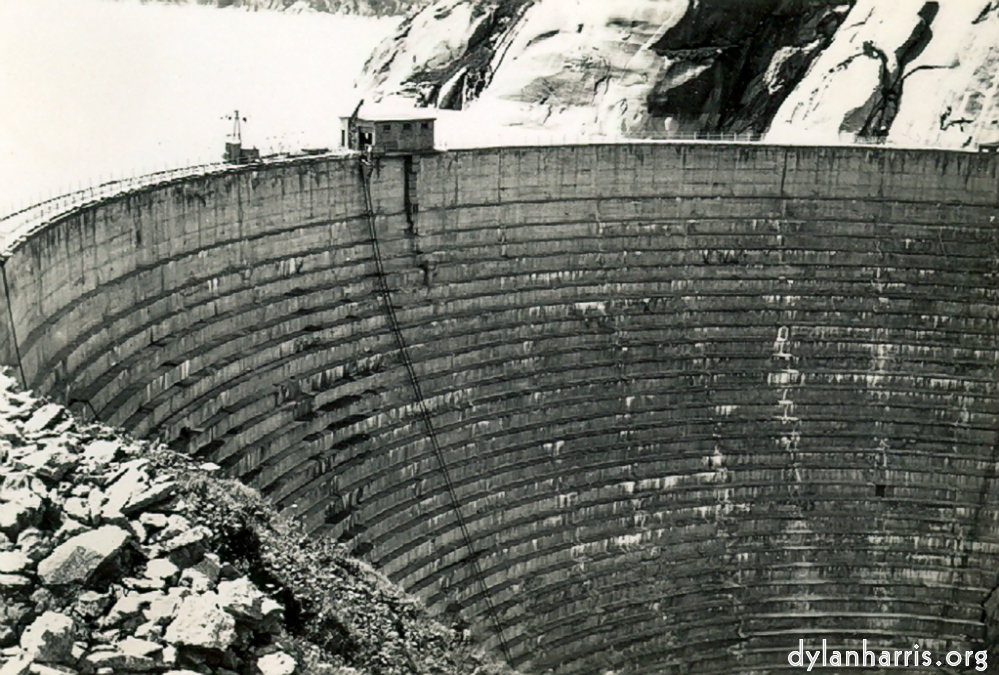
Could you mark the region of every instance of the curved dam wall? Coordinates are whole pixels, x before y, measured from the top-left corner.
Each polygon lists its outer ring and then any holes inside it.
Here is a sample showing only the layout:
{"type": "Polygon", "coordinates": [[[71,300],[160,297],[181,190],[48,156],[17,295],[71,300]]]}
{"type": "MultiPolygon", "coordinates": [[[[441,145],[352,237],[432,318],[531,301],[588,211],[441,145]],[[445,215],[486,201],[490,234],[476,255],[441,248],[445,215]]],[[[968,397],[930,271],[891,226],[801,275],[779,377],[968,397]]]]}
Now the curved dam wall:
{"type": "Polygon", "coordinates": [[[453,622],[465,622],[518,666],[536,672],[732,673],[781,670],[798,644],[899,649],[978,649],[995,617],[982,608],[997,582],[997,266],[997,170],[994,156],[927,151],[682,144],[479,150],[376,159],[368,186],[358,157],[309,159],[238,169],[144,189],[69,214],[21,241],[3,263],[0,358],[20,369],[26,384],[93,416],[216,462],[303,519],[310,530],[340,538],[453,622]]]}

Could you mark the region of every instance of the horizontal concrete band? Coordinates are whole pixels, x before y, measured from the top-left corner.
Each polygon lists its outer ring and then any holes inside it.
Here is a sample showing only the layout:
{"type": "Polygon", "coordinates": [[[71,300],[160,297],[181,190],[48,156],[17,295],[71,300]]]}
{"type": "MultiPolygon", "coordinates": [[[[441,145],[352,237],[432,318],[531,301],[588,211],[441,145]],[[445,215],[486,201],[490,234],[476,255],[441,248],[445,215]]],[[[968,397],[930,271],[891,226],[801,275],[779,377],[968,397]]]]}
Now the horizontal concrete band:
{"type": "Polygon", "coordinates": [[[997,442],[997,182],[995,158],[971,154],[874,149],[639,145],[462,151],[414,158],[377,158],[370,187],[379,251],[400,333],[394,334],[381,292],[359,160],[326,158],[239,170],[146,188],[73,213],[33,234],[5,261],[0,320],[0,359],[22,369],[28,384],[101,419],[216,461],[302,518],[311,530],[346,542],[429,602],[448,621],[469,621],[492,647],[505,643],[519,666],[586,674],[633,665],[637,672],[730,672],[781,667],[801,636],[852,645],[864,637],[897,647],[917,638],[931,650],[983,639],[982,602],[996,584],[997,514],[994,449],[997,442]],[[447,481],[422,416],[426,407],[447,468],[447,481]],[[422,404],[403,365],[411,360],[422,404]]]}

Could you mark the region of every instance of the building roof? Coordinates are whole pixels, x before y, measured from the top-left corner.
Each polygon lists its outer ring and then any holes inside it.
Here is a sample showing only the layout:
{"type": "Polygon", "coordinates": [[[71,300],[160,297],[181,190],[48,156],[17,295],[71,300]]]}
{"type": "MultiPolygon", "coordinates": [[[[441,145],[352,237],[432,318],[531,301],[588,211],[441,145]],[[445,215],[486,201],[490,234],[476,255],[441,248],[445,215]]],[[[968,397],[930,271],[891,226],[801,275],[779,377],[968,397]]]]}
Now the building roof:
{"type": "MultiPolygon", "coordinates": [[[[415,108],[410,106],[383,104],[365,104],[357,114],[357,119],[361,121],[383,122],[394,121],[431,121],[436,120],[436,116],[431,113],[433,109],[421,108],[415,108]]],[[[350,119],[352,115],[348,114],[339,116],[343,120],[350,119]]]]}

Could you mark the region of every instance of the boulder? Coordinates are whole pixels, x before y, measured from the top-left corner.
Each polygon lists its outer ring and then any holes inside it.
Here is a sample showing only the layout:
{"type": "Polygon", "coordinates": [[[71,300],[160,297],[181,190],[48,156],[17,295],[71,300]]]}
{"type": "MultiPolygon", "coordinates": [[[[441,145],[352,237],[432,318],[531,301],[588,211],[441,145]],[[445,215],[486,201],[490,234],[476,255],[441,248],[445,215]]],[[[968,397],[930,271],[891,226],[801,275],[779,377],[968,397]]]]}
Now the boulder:
{"type": "Polygon", "coordinates": [[[72,618],[63,614],[49,611],[39,616],[23,633],[20,640],[20,645],[24,654],[34,661],[45,663],[63,663],[72,664],[74,660],[72,655],[75,638],[75,623],[72,618]]]}
{"type": "Polygon", "coordinates": [[[147,541],[148,537],[148,532],[138,519],[133,519],[127,521],[123,524],[134,536],[138,542],[143,543],[147,541]]]}
{"type": "Polygon", "coordinates": [[[158,543],[155,548],[159,554],[155,557],[165,557],[180,567],[187,567],[200,562],[207,550],[207,544],[213,533],[207,527],[198,525],[168,540],[158,543]]]}
{"type": "Polygon", "coordinates": [[[136,625],[142,621],[140,616],[144,608],[149,606],[164,594],[155,591],[150,593],[130,593],[119,598],[111,608],[107,615],[102,622],[102,626],[113,627],[126,622],[136,625]]]}
{"type": "Polygon", "coordinates": [[[83,523],[89,523],[91,516],[90,506],[87,501],[80,497],[70,497],[64,502],[63,507],[64,512],[73,518],[83,523]]]}
{"type": "Polygon", "coordinates": [[[90,514],[90,522],[94,524],[99,524],[100,520],[104,495],[103,491],[95,487],[88,495],[87,499],[87,503],[90,514]]]}
{"type": "Polygon", "coordinates": [[[0,573],[7,574],[19,574],[33,567],[34,563],[29,557],[22,552],[18,551],[0,552],[0,573]]]}
{"type": "Polygon", "coordinates": [[[129,501],[122,508],[122,512],[127,515],[135,513],[166,500],[173,496],[176,493],[177,485],[176,481],[171,480],[155,484],[143,490],[137,494],[133,494],[129,501]]]}
{"type": "Polygon", "coordinates": [[[144,512],[139,517],[139,522],[149,530],[159,530],[165,528],[168,523],[168,517],[162,513],[144,512]]]}
{"type": "Polygon", "coordinates": [[[64,410],[61,406],[51,403],[42,406],[35,411],[30,418],[24,425],[22,430],[26,434],[35,434],[53,426],[63,414],[64,410]]]}
{"type": "Polygon", "coordinates": [[[119,642],[116,646],[118,651],[126,654],[135,656],[152,657],[162,652],[163,646],[155,642],[147,640],[139,639],[129,636],[119,642]]]}
{"type": "Polygon", "coordinates": [[[163,579],[156,579],[129,577],[124,577],[121,581],[122,585],[128,589],[144,592],[149,591],[162,590],[165,584],[163,579]]]}
{"type": "Polygon", "coordinates": [[[146,640],[161,640],[163,636],[163,627],[151,621],[148,621],[136,627],[134,631],[134,637],[146,640]]]}
{"type": "Polygon", "coordinates": [[[244,577],[231,581],[224,581],[218,584],[219,604],[228,612],[234,616],[251,623],[259,623],[276,617],[281,611],[281,605],[263,593],[248,579],[244,577]]]}
{"type": "Polygon", "coordinates": [[[151,601],[148,608],[143,610],[143,615],[147,622],[151,622],[157,625],[165,625],[171,621],[176,615],[184,597],[176,594],[170,594],[157,597],[151,601]]]}
{"type": "Polygon", "coordinates": [[[41,585],[32,592],[29,598],[30,602],[34,604],[34,610],[37,615],[40,615],[51,609],[56,610],[62,608],[55,606],[58,604],[55,595],[48,589],[41,585]]]}
{"type": "Polygon", "coordinates": [[[217,584],[222,572],[223,564],[217,555],[212,553],[206,553],[203,559],[196,565],[191,568],[189,568],[204,575],[209,580],[212,585],[217,584]]]}
{"type": "Polygon", "coordinates": [[[54,481],[58,481],[77,465],[79,459],[66,449],[58,445],[53,445],[20,458],[14,465],[18,468],[28,470],[43,478],[54,481]]]}
{"type": "Polygon", "coordinates": [[[27,576],[12,574],[0,574],[0,593],[11,591],[25,590],[33,586],[31,581],[27,576]]]}
{"type": "Polygon", "coordinates": [[[23,529],[36,525],[40,521],[42,506],[42,500],[40,496],[27,488],[19,490],[5,491],[4,496],[5,502],[0,505],[0,531],[12,538],[16,537],[23,529]]]}
{"type": "Polygon", "coordinates": [[[29,675],[31,672],[31,667],[32,663],[31,659],[20,654],[6,662],[0,670],[0,675],[29,675]]]}
{"type": "Polygon", "coordinates": [[[188,588],[195,593],[202,593],[216,590],[216,584],[207,576],[195,568],[189,568],[184,570],[179,579],[179,584],[183,587],[188,588]]]}
{"type": "Polygon", "coordinates": [[[58,530],[53,535],[50,541],[51,546],[47,548],[43,554],[39,555],[39,559],[50,553],[55,546],[64,542],[75,536],[90,530],[91,528],[72,518],[66,518],[58,530]]]}
{"type": "Polygon", "coordinates": [[[29,527],[22,531],[17,538],[17,546],[19,550],[33,561],[40,561],[51,553],[55,547],[50,537],[35,527],[29,527]]]}
{"type": "Polygon", "coordinates": [[[55,667],[33,662],[30,669],[31,675],[77,675],[78,671],[69,669],[62,667],[55,667]]]}
{"type": "Polygon", "coordinates": [[[183,516],[178,514],[172,514],[167,517],[166,524],[160,534],[161,540],[167,540],[189,531],[192,527],[191,522],[183,516]]]}
{"type": "Polygon", "coordinates": [[[97,440],[92,442],[83,450],[82,459],[92,467],[97,468],[101,468],[114,460],[121,448],[120,442],[116,440],[97,440]]]}
{"type": "Polygon", "coordinates": [[[46,585],[60,585],[77,582],[85,583],[102,564],[118,555],[128,540],[130,534],[118,527],[109,525],[74,536],[59,546],[46,558],[38,564],[38,574],[46,585]]]}
{"type": "Polygon", "coordinates": [[[105,501],[102,507],[102,517],[107,518],[117,517],[124,513],[123,509],[135,497],[141,494],[147,489],[149,477],[143,466],[133,466],[127,470],[110,485],[105,491],[105,501]]]}
{"type": "Polygon", "coordinates": [[[77,614],[85,618],[94,618],[102,615],[111,600],[110,595],[99,593],[95,591],[86,591],[79,596],[74,608],[77,614]]]}
{"type": "Polygon", "coordinates": [[[291,656],[284,652],[279,651],[262,657],[257,660],[257,667],[262,675],[293,675],[297,667],[297,663],[291,656]]]}
{"type": "Polygon", "coordinates": [[[112,670],[104,672],[144,672],[157,670],[162,666],[157,660],[149,657],[128,654],[115,650],[101,650],[92,652],[84,658],[84,662],[91,668],[99,672],[106,667],[112,670]]]}
{"type": "Polygon", "coordinates": [[[147,561],[145,571],[145,576],[150,579],[159,579],[169,584],[176,580],[180,572],[179,568],[167,559],[160,558],[147,561]]]}
{"type": "Polygon", "coordinates": [[[201,595],[190,596],[183,601],[174,619],[168,627],[165,636],[168,642],[178,645],[221,651],[228,649],[236,641],[236,620],[220,607],[218,595],[212,592],[201,595]]]}

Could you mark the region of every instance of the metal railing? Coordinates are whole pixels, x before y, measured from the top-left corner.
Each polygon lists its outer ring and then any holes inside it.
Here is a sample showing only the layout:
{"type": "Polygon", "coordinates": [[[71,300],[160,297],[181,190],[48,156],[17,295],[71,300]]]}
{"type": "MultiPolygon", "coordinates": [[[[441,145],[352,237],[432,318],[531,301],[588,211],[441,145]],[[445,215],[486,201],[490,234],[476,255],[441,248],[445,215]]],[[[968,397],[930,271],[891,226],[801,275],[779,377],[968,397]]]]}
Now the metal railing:
{"type": "Polygon", "coordinates": [[[476,147],[496,147],[553,146],[623,144],[659,144],[681,142],[757,143],[764,141],[762,135],[757,133],[677,133],[672,135],[653,138],[629,138],[591,134],[573,134],[551,133],[540,130],[530,130],[523,133],[504,133],[491,138],[486,134],[478,135],[465,141],[459,138],[438,138],[434,147],[440,150],[449,150],[468,149],[476,147]]]}
{"type": "MultiPolygon", "coordinates": [[[[114,179],[92,186],[49,198],[0,217],[0,259],[36,229],[55,218],[81,207],[131,191],[195,175],[204,175],[238,168],[242,165],[219,161],[192,165],[126,178],[114,179]]],[[[767,143],[766,137],[758,133],[704,133],[680,132],[657,138],[628,138],[583,134],[559,134],[538,130],[499,135],[494,139],[481,135],[466,143],[458,139],[438,138],[435,146],[437,150],[456,150],[480,148],[628,144],[626,145],[683,143],[767,143]]],[[[846,146],[874,146],[904,148],[917,147],[892,142],[883,137],[864,137],[855,136],[846,138],[840,143],[825,145],[846,146]]],[[[317,154],[309,153],[278,151],[263,155],[260,162],[268,164],[297,160],[317,154]]],[[[350,150],[334,148],[317,156],[352,154],[350,150]]],[[[978,152],[978,148],[968,148],[964,152],[978,152]]],[[[797,143],[778,143],[774,144],[793,146],[797,143]]]]}
{"type": "Polygon", "coordinates": [[[77,208],[130,191],[195,175],[204,175],[235,166],[220,161],[164,170],[133,177],[114,179],[95,185],[49,198],[0,217],[0,253],[9,250],[33,231],[53,218],[71,211],[77,208]]]}
{"type": "MultiPolygon", "coordinates": [[[[60,194],[0,216],[0,259],[36,229],[55,218],[85,206],[132,191],[192,176],[204,175],[238,169],[247,165],[218,161],[217,162],[197,163],[135,176],[112,179],[92,186],[60,194]]],[[[262,156],[261,163],[271,164],[311,157],[343,154],[348,151],[338,148],[318,155],[312,152],[289,152],[283,151],[271,152],[262,156]]]]}

